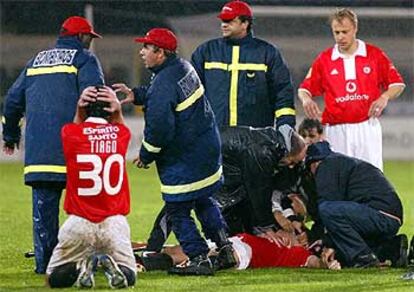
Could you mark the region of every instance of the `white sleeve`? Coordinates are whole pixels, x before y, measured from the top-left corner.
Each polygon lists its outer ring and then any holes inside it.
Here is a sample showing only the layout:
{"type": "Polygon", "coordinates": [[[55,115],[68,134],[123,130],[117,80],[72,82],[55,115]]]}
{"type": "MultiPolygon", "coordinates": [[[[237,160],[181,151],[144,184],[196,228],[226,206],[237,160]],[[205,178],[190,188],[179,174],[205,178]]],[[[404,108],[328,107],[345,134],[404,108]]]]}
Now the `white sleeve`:
{"type": "Polygon", "coordinates": [[[272,207],[272,211],[273,213],[277,211],[278,211],[282,212],[283,208],[282,210],[281,202],[282,196],[282,192],[278,191],[279,190],[274,190],[272,194],[272,200],[271,198],[272,207]]]}

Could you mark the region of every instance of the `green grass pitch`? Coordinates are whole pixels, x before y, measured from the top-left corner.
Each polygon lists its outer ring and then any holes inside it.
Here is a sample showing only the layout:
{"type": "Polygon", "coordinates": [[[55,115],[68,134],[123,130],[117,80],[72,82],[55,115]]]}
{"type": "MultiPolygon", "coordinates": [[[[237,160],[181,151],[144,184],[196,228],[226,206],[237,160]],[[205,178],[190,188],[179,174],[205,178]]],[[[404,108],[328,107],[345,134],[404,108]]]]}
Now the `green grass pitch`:
{"type": "MultiPolygon", "coordinates": [[[[263,269],[261,270],[233,271],[218,272],[214,277],[187,277],[169,276],[161,272],[142,273],[138,275],[138,281],[133,290],[140,291],[282,291],[414,291],[414,281],[403,281],[398,278],[405,270],[397,269],[379,269],[358,270],[350,269],[339,271],[313,270],[307,269],[263,269]]],[[[21,163],[2,163],[0,169],[0,291],[46,291],[43,276],[35,275],[33,271],[34,264],[32,259],[25,259],[23,253],[32,249],[31,190],[23,185],[22,168],[21,163]]],[[[131,226],[132,238],[136,240],[145,240],[150,230],[154,219],[162,204],[157,176],[153,166],[148,170],[138,170],[129,163],[128,168],[129,179],[132,195],[132,202],[131,213],[128,217],[131,226]]],[[[385,173],[397,189],[403,201],[405,214],[405,222],[400,232],[406,233],[410,239],[414,232],[414,162],[386,162],[385,167],[385,173]]],[[[104,291],[109,290],[105,277],[98,275],[95,290],[104,291]]],[[[61,215],[61,224],[66,217],[62,210],[61,215]]],[[[175,242],[173,236],[169,242],[175,242]]],[[[62,291],[73,290],[75,288],[62,290],[62,291]]]]}

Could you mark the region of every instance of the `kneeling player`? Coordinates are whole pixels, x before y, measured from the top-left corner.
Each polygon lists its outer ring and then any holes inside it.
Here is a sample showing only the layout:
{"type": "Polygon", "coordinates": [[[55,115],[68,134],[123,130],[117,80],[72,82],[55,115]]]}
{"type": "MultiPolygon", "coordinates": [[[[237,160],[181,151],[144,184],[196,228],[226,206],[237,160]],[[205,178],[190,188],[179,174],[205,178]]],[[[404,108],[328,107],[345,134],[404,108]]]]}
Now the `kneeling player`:
{"type": "Polygon", "coordinates": [[[94,284],[94,275],[99,265],[103,268],[111,288],[123,288],[134,284],[136,277],[136,269],[134,257],[130,242],[130,230],[125,215],[129,214],[130,204],[130,198],[128,182],[125,167],[125,157],[130,137],[130,130],[124,125],[120,105],[114,92],[108,87],[99,88],[89,87],[83,91],[79,101],[74,123],[65,125],[62,129],[62,139],[67,169],[67,181],[64,208],[69,216],[59,232],[57,245],[47,268],[47,282],[52,288],[59,287],[69,287],[75,284],[82,288],[92,288],[94,284]]]}

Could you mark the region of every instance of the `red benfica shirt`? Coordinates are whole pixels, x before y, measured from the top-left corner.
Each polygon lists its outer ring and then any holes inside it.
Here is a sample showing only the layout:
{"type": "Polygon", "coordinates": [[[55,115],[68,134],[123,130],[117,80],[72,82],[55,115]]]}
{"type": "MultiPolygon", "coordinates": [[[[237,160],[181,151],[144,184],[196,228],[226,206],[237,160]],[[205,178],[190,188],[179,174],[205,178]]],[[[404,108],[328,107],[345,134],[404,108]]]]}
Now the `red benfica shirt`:
{"type": "Polygon", "coordinates": [[[322,117],[322,124],[329,124],[358,123],[368,119],[368,112],[371,105],[375,100],[379,98],[382,92],[395,85],[404,85],[403,81],[401,76],[390,60],[382,50],[372,45],[367,44],[358,39],[358,48],[354,55],[348,57],[340,53],[337,46],[328,49],[321,53],[314,62],[305,79],[300,86],[299,90],[305,90],[312,96],[324,96],[325,104],[325,108],[322,117]]]}
{"type": "Polygon", "coordinates": [[[106,120],[99,118],[88,118],[84,123],[78,124],[71,123],[64,126],[61,132],[64,153],[67,169],[66,197],[64,203],[64,208],[67,213],[79,216],[96,223],[103,221],[107,217],[115,215],[128,215],[130,208],[130,200],[129,187],[125,165],[125,157],[131,134],[128,128],[122,124],[109,124],[106,120]]]}
{"type": "Polygon", "coordinates": [[[305,265],[308,258],[311,254],[308,250],[300,246],[295,246],[290,248],[286,247],[279,247],[275,244],[264,238],[259,237],[244,233],[237,235],[240,239],[251,247],[252,253],[252,257],[249,266],[251,268],[281,267],[300,267],[305,265]]]}

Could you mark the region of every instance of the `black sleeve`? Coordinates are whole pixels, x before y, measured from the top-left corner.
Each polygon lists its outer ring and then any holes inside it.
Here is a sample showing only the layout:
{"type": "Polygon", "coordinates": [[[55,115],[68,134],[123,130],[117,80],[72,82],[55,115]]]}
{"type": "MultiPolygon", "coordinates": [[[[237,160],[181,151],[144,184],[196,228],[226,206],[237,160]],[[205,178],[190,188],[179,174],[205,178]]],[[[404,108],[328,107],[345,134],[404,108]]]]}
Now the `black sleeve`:
{"type": "Polygon", "coordinates": [[[251,203],[253,212],[253,224],[256,226],[262,227],[276,224],[272,211],[271,199],[273,187],[273,168],[267,163],[266,154],[262,152],[264,149],[258,149],[261,145],[254,145],[244,155],[243,160],[242,177],[247,191],[247,195],[251,203]]]}
{"type": "Polygon", "coordinates": [[[144,104],[144,100],[146,96],[149,86],[147,85],[143,85],[133,88],[132,90],[134,94],[134,102],[133,100],[134,105],[141,106],[144,104]]]}

